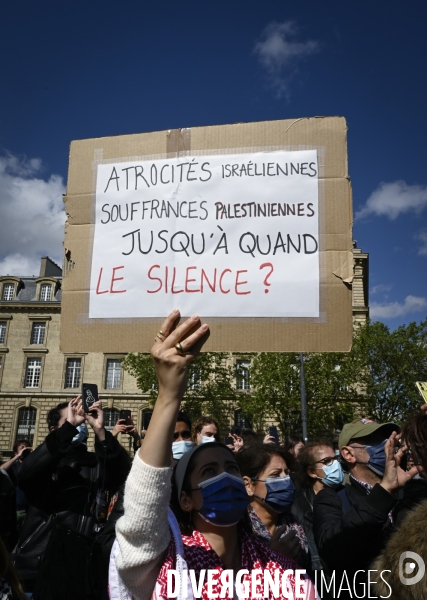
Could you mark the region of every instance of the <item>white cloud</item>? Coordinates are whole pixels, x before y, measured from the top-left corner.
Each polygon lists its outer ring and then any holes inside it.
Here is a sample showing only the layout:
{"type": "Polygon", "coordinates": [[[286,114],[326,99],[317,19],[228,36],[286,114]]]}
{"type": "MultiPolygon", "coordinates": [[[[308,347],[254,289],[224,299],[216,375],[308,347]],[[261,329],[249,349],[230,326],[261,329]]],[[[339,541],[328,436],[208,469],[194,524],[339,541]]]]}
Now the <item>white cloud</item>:
{"type": "Polygon", "coordinates": [[[378,216],[385,216],[394,221],[400,214],[410,212],[421,213],[427,206],[427,186],[415,185],[408,185],[405,181],[399,180],[391,183],[381,183],[377,189],[369,197],[365,205],[360,211],[356,212],[355,220],[365,218],[371,215],[378,216]]]}
{"type": "Polygon", "coordinates": [[[384,319],[404,316],[410,313],[419,313],[427,310],[427,299],[423,297],[418,297],[409,295],[405,299],[403,303],[396,302],[388,303],[371,303],[370,308],[370,316],[373,318],[384,318],[384,319]]]}
{"type": "Polygon", "coordinates": [[[51,175],[46,181],[42,177],[42,163],[40,159],[25,159],[8,154],[0,157],[0,274],[38,275],[41,256],[48,255],[60,265],[62,261],[62,246],[65,218],[66,218],[62,198],[65,188],[62,177],[58,175],[51,175]]]}
{"type": "Polygon", "coordinates": [[[259,61],[267,70],[272,84],[276,89],[279,97],[287,92],[290,79],[297,69],[297,64],[301,59],[319,51],[319,45],[317,41],[310,40],[303,42],[295,40],[299,30],[293,21],[286,21],[282,23],[272,22],[261,33],[260,39],[255,46],[254,52],[257,56],[259,61]]]}
{"type": "Polygon", "coordinates": [[[18,254],[9,254],[2,260],[0,260],[0,275],[14,275],[18,276],[25,275],[31,275],[38,276],[40,269],[40,257],[36,256],[32,257],[27,257],[17,253],[18,254]]]}
{"type": "Polygon", "coordinates": [[[392,290],[392,285],[381,284],[377,284],[379,285],[373,286],[370,290],[370,294],[374,295],[375,294],[382,293],[386,293],[392,290]]]}
{"type": "Polygon", "coordinates": [[[427,229],[424,229],[419,232],[415,237],[415,239],[421,242],[421,245],[418,251],[419,256],[420,255],[427,255],[427,229]]]}

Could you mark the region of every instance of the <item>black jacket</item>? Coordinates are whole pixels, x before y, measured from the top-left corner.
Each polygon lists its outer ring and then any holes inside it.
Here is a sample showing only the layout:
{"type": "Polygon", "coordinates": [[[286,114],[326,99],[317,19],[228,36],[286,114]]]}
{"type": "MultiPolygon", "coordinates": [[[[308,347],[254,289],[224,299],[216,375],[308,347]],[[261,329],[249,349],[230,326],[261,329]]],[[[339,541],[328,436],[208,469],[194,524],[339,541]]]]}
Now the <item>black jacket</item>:
{"type": "MultiPolygon", "coordinates": [[[[321,557],[326,562],[331,573],[335,571],[336,581],[341,581],[344,570],[351,583],[357,570],[366,571],[367,578],[369,568],[374,559],[378,556],[384,547],[387,539],[394,527],[388,516],[398,500],[378,484],[369,492],[350,476],[350,483],[344,487],[349,502],[348,511],[344,510],[340,496],[329,487],[321,491],[315,496],[313,520],[315,540],[321,557]]],[[[365,574],[361,573],[357,580],[362,580],[365,574]]],[[[348,596],[340,595],[342,599],[348,596]]]]}
{"type": "Polygon", "coordinates": [[[317,548],[315,542],[313,527],[313,509],[315,494],[312,488],[300,488],[295,494],[291,510],[293,516],[298,523],[303,526],[309,544],[312,563],[312,571],[320,569],[326,569],[326,565],[321,559],[317,548]]]}
{"type": "Polygon", "coordinates": [[[400,491],[399,489],[399,501],[394,514],[397,525],[400,525],[402,521],[410,511],[411,511],[420,503],[424,500],[427,500],[427,479],[423,478],[410,479],[400,491]]]}
{"type": "Polygon", "coordinates": [[[62,426],[49,434],[42,445],[37,448],[23,461],[18,478],[19,485],[25,494],[29,504],[29,508],[19,539],[14,559],[21,580],[29,591],[33,589],[53,527],[61,527],[90,539],[94,537],[96,498],[98,490],[103,487],[113,492],[125,482],[130,466],[130,459],[117,440],[107,431],[105,442],[95,441],[95,452],[88,452],[86,446],[82,444],[75,448],[71,446],[72,439],[79,431],[66,421],[62,426]]]}
{"type": "Polygon", "coordinates": [[[18,538],[15,489],[13,484],[6,471],[0,470],[0,536],[7,550],[11,552],[15,546],[18,538]]]}

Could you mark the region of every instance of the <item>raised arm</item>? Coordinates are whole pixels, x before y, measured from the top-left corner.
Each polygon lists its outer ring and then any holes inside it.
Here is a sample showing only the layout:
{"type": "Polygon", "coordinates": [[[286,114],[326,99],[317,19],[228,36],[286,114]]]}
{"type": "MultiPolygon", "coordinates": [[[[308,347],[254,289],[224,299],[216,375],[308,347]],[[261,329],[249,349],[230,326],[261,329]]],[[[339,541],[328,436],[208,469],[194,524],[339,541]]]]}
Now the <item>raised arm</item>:
{"type": "Polygon", "coordinates": [[[199,353],[208,329],[207,325],[200,326],[200,320],[198,316],[194,316],[175,328],[175,324],[179,318],[179,311],[175,310],[167,317],[157,335],[152,350],[152,354],[159,384],[159,393],[156,403],[144,441],[139,451],[139,456],[146,464],[156,467],[164,467],[169,466],[171,459],[171,446],[175,424],[182,398],[185,392],[187,384],[187,366],[199,353]],[[179,342],[185,354],[181,354],[175,347],[179,342]],[[199,325],[197,330],[185,339],[183,339],[189,332],[199,325]]]}
{"type": "Polygon", "coordinates": [[[142,446],[135,457],[126,485],[124,501],[124,516],[119,519],[116,528],[119,551],[116,561],[119,574],[128,589],[137,600],[150,600],[170,539],[167,515],[171,489],[171,447],[174,428],[181,401],[187,385],[187,366],[199,352],[208,333],[208,327],[200,324],[199,316],[192,317],[177,327],[180,311],[173,311],[165,320],[156,337],[152,350],[152,354],[159,383],[159,393],[148,429],[142,446]]]}

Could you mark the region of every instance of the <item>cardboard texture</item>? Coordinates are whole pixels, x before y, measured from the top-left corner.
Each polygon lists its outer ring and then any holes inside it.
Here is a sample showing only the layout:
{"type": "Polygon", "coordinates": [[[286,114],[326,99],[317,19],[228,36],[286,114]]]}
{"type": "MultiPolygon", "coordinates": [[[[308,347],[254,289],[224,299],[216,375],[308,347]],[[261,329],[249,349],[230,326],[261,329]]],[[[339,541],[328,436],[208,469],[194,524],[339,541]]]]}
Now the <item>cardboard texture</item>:
{"type": "MultiPolygon", "coordinates": [[[[212,351],[233,351],[238,352],[261,351],[305,352],[350,351],[352,341],[352,297],[351,286],[353,274],[352,239],[352,202],[347,160],[346,121],[341,117],[316,117],[277,121],[203,127],[72,141],[70,151],[67,193],[64,198],[68,218],[65,228],[65,256],[62,309],[61,350],[66,353],[83,352],[149,352],[162,318],[110,319],[89,319],[89,289],[95,216],[96,165],[105,162],[169,157],[229,153],[256,152],[281,149],[288,150],[317,149],[319,160],[319,208],[320,318],[242,318],[206,318],[211,326],[211,335],[204,349],[212,351]]],[[[200,309],[201,319],[206,317],[200,309]]]]}

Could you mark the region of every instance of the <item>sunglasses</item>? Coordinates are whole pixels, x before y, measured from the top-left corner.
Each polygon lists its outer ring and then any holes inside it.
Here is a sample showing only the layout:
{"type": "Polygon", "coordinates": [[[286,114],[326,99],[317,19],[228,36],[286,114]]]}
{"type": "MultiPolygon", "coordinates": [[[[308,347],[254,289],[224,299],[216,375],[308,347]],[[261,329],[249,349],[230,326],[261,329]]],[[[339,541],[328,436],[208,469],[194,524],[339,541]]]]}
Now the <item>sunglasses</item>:
{"type": "Polygon", "coordinates": [[[191,432],[188,430],[181,430],[183,431],[174,432],[173,437],[174,440],[177,440],[179,436],[184,439],[190,439],[191,437],[191,432]]]}

